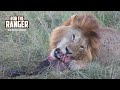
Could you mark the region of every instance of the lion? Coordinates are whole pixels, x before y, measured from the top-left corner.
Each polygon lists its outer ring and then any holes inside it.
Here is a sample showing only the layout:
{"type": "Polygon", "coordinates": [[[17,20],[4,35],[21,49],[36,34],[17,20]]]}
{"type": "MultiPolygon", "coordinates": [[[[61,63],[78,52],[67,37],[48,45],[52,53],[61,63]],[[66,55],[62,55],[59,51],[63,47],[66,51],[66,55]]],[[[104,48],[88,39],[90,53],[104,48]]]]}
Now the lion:
{"type": "MultiPolygon", "coordinates": [[[[40,72],[41,74],[43,70],[44,69],[50,65],[52,64],[56,67],[60,61],[60,70],[64,71],[67,66],[68,69],[72,70],[76,70],[85,69],[90,63],[95,61],[102,65],[106,66],[111,65],[114,63],[116,64],[120,64],[118,61],[120,62],[120,31],[112,29],[113,28],[104,27],[101,25],[99,21],[94,15],[90,14],[85,14],[81,15],[73,15],[60,26],[59,26],[52,30],[49,40],[49,55],[47,58],[47,59],[40,63],[34,71],[27,75],[36,75],[40,72]],[[63,67],[65,66],[66,64],[66,67],[63,67]],[[61,62],[62,60],[62,64],[61,62]]],[[[10,70],[6,71],[7,75],[6,76],[14,77],[17,76],[22,75],[26,75],[26,71],[25,73],[24,70],[10,70]]]]}
{"type": "Polygon", "coordinates": [[[64,22],[63,25],[56,27],[51,33],[51,35],[49,39],[49,49],[50,57],[52,57],[54,61],[55,60],[61,57],[59,55],[59,51],[60,51],[65,55],[69,57],[70,61],[71,61],[69,66],[71,70],[82,69],[84,69],[90,62],[97,61],[99,64],[104,65],[109,65],[116,61],[120,61],[120,31],[115,30],[111,28],[105,27],[102,26],[99,21],[94,15],[90,14],[84,14],[82,15],[74,15],[64,22]],[[56,53],[57,51],[57,55],[56,53]]]}

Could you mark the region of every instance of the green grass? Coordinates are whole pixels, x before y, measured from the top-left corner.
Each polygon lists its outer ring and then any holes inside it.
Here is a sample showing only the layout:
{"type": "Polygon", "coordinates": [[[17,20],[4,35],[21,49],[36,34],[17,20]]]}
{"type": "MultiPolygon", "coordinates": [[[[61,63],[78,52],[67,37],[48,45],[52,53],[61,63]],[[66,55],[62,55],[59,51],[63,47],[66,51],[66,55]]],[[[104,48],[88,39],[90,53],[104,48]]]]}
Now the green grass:
{"type": "MultiPolygon", "coordinates": [[[[46,57],[48,53],[48,39],[52,30],[56,27],[62,24],[64,20],[65,20],[71,16],[71,15],[75,14],[84,13],[80,11],[34,11],[1,11],[0,14],[0,77],[3,78],[5,70],[11,68],[16,68],[24,66],[28,67],[28,71],[32,71],[37,66],[39,62],[44,60],[46,57]],[[8,16],[13,16],[16,15],[23,15],[30,23],[30,27],[24,32],[14,32],[6,31],[8,30],[4,27],[5,25],[5,20],[6,20],[10,17],[8,16]]],[[[70,79],[74,78],[89,79],[102,79],[106,78],[107,79],[120,78],[119,75],[120,66],[112,65],[114,66],[102,67],[100,66],[96,63],[91,63],[88,69],[85,70],[73,71],[60,75],[58,71],[58,73],[53,72],[49,72],[49,69],[47,72],[40,75],[32,76],[25,76],[27,75],[17,77],[15,78],[22,79],[42,79],[40,78],[47,79],[51,78],[53,79],[57,78],[58,79],[66,79],[70,78],[70,79]]],[[[103,26],[107,26],[116,29],[120,30],[120,12],[118,11],[93,11],[90,13],[93,13],[100,21],[103,26]]]]}

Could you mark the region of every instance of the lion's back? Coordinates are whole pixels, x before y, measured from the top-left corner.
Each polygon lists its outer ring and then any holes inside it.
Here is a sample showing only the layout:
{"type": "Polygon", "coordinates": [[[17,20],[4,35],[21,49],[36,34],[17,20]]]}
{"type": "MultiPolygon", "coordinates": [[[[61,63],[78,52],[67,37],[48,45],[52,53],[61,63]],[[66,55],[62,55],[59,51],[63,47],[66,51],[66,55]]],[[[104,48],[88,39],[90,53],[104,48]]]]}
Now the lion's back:
{"type": "Polygon", "coordinates": [[[117,31],[107,28],[103,29],[102,29],[98,31],[100,38],[100,47],[98,55],[97,60],[101,61],[101,63],[107,65],[105,64],[110,64],[112,62],[118,61],[119,60],[120,62],[120,31],[117,31]]]}

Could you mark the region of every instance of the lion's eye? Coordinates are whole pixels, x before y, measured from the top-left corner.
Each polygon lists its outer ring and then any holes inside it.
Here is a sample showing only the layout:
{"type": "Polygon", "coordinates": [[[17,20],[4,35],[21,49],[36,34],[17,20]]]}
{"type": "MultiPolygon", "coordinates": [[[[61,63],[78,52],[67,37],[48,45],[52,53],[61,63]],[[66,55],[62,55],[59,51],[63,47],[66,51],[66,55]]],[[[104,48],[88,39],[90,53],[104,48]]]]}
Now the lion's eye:
{"type": "Polygon", "coordinates": [[[75,34],[72,35],[72,40],[76,39],[75,38],[75,34]]]}
{"type": "Polygon", "coordinates": [[[84,48],[84,46],[80,46],[80,50],[81,52],[84,48]]]}

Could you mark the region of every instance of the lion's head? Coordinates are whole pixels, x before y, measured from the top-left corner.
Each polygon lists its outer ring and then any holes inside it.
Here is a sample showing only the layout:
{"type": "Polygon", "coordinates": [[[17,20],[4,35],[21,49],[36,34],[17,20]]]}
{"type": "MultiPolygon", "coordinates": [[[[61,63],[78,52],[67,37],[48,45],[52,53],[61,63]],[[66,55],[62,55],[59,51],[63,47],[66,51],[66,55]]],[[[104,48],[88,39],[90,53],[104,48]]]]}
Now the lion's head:
{"type": "Polygon", "coordinates": [[[96,19],[96,18],[91,15],[85,14],[87,15],[75,15],[71,16],[68,20],[65,21],[63,25],[56,28],[52,31],[51,36],[49,42],[50,51],[50,55],[55,59],[57,58],[55,55],[55,51],[60,50],[66,55],[70,57],[71,60],[81,60],[85,61],[83,60],[91,61],[97,54],[97,52],[99,48],[99,35],[97,33],[98,28],[99,30],[99,25],[96,19]]]}

